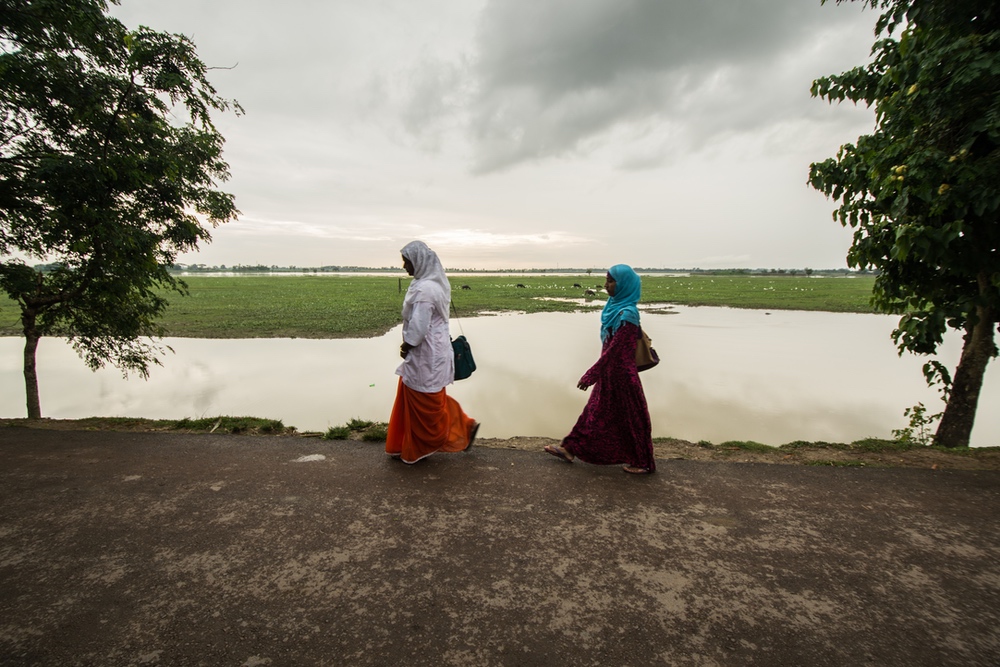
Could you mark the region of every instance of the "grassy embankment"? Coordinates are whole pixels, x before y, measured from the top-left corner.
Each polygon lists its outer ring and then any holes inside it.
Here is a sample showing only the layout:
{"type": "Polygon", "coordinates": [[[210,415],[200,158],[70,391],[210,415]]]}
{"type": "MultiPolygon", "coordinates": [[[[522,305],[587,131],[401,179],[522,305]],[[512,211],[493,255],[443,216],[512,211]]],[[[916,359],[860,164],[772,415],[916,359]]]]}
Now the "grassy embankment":
{"type": "MultiPolygon", "coordinates": [[[[706,441],[694,442],[664,437],[653,438],[657,459],[684,459],[700,461],[717,461],[848,467],[907,467],[941,469],[1000,470],[1000,447],[949,450],[920,444],[914,441],[905,442],[868,438],[851,443],[805,442],[797,441],[776,447],[749,441],[731,441],[714,444],[706,441]]],[[[20,426],[49,429],[146,432],[222,433],[243,435],[300,436],[337,440],[384,442],[387,424],[355,418],[345,425],[329,428],[326,433],[298,433],[294,427],[286,427],[281,421],[260,418],[223,416],[199,419],[159,420],[103,417],[75,420],[42,420],[0,419],[0,428],[20,426]]],[[[480,446],[539,452],[545,444],[556,444],[558,439],[522,437],[504,440],[478,440],[480,446]]]]}
{"type": "MultiPolygon", "coordinates": [[[[388,276],[256,276],[220,277],[195,276],[186,278],[190,295],[168,294],[170,305],[161,321],[166,336],[202,338],[243,338],[276,337],[335,338],[379,336],[400,322],[400,305],[409,280],[388,276]]],[[[685,277],[649,276],[643,278],[643,303],[722,306],[763,309],[816,310],[838,312],[870,312],[871,277],[800,277],[702,276],[685,277]]],[[[452,276],[453,298],[462,318],[483,312],[568,312],[580,309],[580,304],[539,298],[584,298],[584,289],[603,285],[603,276],[452,276]]],[[[17,304],[3,298],[0,302],[0,335],[20,335],[17,304]]],[[[605,296],[600,292],[586,301],[593,308],[602,308],[605,296]]]]}

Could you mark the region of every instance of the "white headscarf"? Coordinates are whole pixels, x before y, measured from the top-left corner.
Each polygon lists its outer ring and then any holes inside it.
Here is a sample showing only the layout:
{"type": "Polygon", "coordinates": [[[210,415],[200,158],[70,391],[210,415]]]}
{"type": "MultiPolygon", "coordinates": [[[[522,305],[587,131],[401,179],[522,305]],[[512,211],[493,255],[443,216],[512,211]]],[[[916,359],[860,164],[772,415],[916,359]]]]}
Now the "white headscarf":
{"type": "Polygon", "coordinates": [[[408,289],[404,303],[421,302],[430,302],[437,306],[439,314],[447,320],[451,298],[451,287],[439,258],[424,242],[418,240],[408,243],[401,251],[401,255],[410,261],[414,268],[414,279],[408,289]]]}

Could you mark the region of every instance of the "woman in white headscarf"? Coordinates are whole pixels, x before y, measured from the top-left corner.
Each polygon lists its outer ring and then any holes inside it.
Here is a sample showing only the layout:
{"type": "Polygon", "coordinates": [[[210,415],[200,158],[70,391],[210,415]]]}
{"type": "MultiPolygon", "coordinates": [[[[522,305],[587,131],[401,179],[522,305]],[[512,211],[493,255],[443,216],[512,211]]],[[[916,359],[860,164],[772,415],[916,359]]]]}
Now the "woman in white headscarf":
{"type": "Polygon", "coordinates": [[[401,356],[404,360],[396,372],[400,377],[395,401],[390,418],[385,452],[408,463],[414,463],[436,452],[453,452],[469,450],[480,425],[464,413],[459,403],[446,394],[445,387],[454,381],[454,352],[450,340],[449,315],[451,288],[437,254],[421,241],[412,241],[401,250],[404,268],[414,279],[407,290],[402,309],[403,322],[401,356]]]}

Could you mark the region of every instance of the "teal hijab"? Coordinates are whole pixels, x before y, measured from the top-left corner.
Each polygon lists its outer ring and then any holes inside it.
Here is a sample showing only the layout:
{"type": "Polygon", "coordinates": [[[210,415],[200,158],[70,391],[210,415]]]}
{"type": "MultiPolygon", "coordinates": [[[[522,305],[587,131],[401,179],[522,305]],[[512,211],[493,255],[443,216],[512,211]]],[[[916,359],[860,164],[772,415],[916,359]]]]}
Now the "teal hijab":
{"type": "Polygon", "coordinates": [[[616,283],[616,294],[608,299],[602,312],[602,320],[601,334],[602,342],[606,341],[625,322],[629,322],[639,326],[640,322],[637,305],[641,296],[641,280],[638,274],[628,265],[621,264],[611,267],[609,273],[616,283]]]}

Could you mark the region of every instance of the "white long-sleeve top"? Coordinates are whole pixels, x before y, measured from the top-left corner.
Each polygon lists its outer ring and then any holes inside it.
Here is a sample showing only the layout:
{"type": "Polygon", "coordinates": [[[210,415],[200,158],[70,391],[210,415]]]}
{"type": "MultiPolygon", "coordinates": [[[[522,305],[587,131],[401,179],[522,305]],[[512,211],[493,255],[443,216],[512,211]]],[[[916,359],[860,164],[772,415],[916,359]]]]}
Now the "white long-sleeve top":
{"type": "Polygon", "coordinates": [[[430,301],[420,300],[419,295],[414,295],[414,299],[408,294],[403,307],[403,340],[413,347],[396,371],[406,386],[416,391],[427,393],[436,393],[454,381],[454,353],[451,343],[448,316],[447,312],[441,313],[438,306],[430,301]]]}

